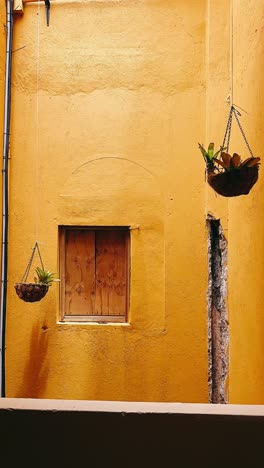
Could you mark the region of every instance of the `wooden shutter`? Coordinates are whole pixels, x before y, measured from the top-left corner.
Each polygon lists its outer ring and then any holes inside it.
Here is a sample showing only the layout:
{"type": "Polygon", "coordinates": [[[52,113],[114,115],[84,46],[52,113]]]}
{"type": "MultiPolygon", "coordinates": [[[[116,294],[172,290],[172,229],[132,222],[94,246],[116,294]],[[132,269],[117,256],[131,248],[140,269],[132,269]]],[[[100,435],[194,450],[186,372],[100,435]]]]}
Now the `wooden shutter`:
{"type": "Polygon", "coordinates": [[[127,262],[126,243],[127,233],[124,231],[113,230],[109,231],[96,231],[96,301],[95,310],[97,315],[125,315],[126,309],[127,277],[127,262]]]}
{"type": "Polygon", "coordinates": [[[128,307],[128,277],[129,233],[128,229],[100,228],[96,229],[63,227],[61,231],[60,249],[61,265],[61,300],[62,318],[67,320],[94,321],[125,321],[128,307]]]}
{"type": "Polygon", "coordinates": [[[74,229],[70,230],[66,230],[65,247],[66,251],[65,262],[65,315],[93,315],[95,308],[95,248],[95,235],[94,231],[78,229],[74,229]]]}

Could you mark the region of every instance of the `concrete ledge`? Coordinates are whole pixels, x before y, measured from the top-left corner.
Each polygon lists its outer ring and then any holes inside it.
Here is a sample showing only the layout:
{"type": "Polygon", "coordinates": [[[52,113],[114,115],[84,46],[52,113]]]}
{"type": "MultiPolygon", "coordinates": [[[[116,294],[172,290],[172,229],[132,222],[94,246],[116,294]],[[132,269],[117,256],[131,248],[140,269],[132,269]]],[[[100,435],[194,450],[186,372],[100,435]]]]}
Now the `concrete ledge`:
{"type": "Polygon", "coordinates": [[[18,466],[37,467],[69,467],[73,468],[86,467],[96,468],[101,467],[113,468],[186,467],[206,467],[210,468],[221,467],[244,467],[251,468],[263,466],[264,406],[192,404],[176,403],[160,403],[64,400],[9,399],[0,399],[0,440],[1,466],[6,468],[18,466]]]}
{"type": "Polygon", "coordinates": [[[249,416],[260,417],[264,417],[264,405],[234,405],[229,404],[225,405],[213,404],[179,403],[142,402],[109,401],[77,400],[45,399],[30,399],[8,398],[0,398],[0,409],[21,410],[56,411],[98,412],[131,413],[161,413],[166,414],[171,413],[176,414],[211,415],[249,416]]]}

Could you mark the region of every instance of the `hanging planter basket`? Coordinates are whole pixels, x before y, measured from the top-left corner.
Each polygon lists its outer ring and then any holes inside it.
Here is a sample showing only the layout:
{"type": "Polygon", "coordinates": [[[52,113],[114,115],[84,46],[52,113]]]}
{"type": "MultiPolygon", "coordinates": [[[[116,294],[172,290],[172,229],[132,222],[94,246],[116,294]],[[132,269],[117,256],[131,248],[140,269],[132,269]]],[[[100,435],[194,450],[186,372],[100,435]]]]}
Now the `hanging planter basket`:
{"type": "Polygon", "coordinates": [[[44,267],[39,248],[37,241],[34,247],[28,264],[22,279],[20,283],[16,283],[14,286],[17,294],[20,299],[26,302],[37,302],[41,300],[47,293],[53,281],[59,281],[54,279],[54,274],[46,270],[44,267]],[[41,267],[36,267],[36,274],[35,283],[27,282],[27,280],[31,267],[34,256],[37,251],[41,265],[41,267]]]}
{"type": "Polygon", "coordinates": [[[235,169],[229,172],[210,173],[209,171],[207,174],[207,180],[210,186],[219,194],[226,197],[233,197],[243,195],[247,195],[258,179],[258,165],[253,167],[247,167],[235,170],[235,169]]]}
{"type": "Polygon", "coordinates": [[[234,197],[248,194],[258,179],[260,159],[259,157],[254,157],[243,130],[239,118],[240,114],[232,104],[230,111],[223,143],[219,151],[214,154],[214,144],[210,143],[207,151],[199,143],[199,147],[202,153],[206,163],[206,176],[208,184],[219,194],[225,197],[234,197]],[[232,119],[233,115],[234,115],[242,135],[250,154],[250,157],[243,161],[240,156],[235,152],[232,156],[228,153],[231,133],[232,119]]]}
{"type": "Polygon", "coordinates": [[[16,283],[14,286],[18,297],[26,302],[36,302],[41,300],[47,293],[48,292],[49,286],[40,284],[32,283],[16,283]]]}

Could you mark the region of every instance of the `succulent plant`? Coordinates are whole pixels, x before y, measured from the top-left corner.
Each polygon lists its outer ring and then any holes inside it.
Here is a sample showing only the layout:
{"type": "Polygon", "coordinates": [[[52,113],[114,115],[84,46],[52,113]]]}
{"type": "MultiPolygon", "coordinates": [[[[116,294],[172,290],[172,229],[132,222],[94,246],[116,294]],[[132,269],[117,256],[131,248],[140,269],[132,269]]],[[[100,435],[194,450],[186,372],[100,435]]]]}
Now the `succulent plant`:
{"type": "Polygon", "coordinates": [[[213,172],[216,168],[219,172],[219,166],[224,169],[225,172],[229,172],[233,170],[237,170],[243,168],[247,168],[259,165],[260,163],[260,158],[252,156],[243,161],[242,160],[239,154],[235,153],[234,152],[232,156],[228,153],[223,150],[227,149],[222,147],[214,154],[214,143],[210,143],[207,152],[204,147],[199,143],[198,145],[201,152],[206,163],[207,169],[209,172],[213,172]],[[219,154],[221,159],[218,159],[219,154]]]}
{"type": "Polygon", "coordinates": [[[34,280],[36,284],[51,286],[54,281],[58,281],[58,279],[55,279],[55,274],[45,269],[46,268],[42,269],[39,267],[37,267],[35,271],[37,275],[37,277],[34,277],[34,280]]]}

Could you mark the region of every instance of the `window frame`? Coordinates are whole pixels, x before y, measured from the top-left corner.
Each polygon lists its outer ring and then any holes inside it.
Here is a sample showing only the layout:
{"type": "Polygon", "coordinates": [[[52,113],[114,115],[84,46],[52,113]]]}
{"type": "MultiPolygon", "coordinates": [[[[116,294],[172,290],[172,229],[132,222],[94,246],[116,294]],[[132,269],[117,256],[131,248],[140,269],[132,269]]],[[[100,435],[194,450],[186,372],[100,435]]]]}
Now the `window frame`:
{"type": "Polygon", "coordinates": [[[59,271],[60,277],[59,300],[59,321],[64,323],[67,322],[94,323],[128,323],[129,308],[130,302],[130,245],[131,243],[130,226],[103,226],[71,225],[58,225],[59,239],[59,271]],[[126,231],[127,233],[125,246],[126,262],[126,290],[125,311],[124,315],[86,315],[82,314],[70,315],[65,315],[65,280],[66,274],[65,270],[66,262],[66,234],[67,230],[105,231],[126,231]]]}

